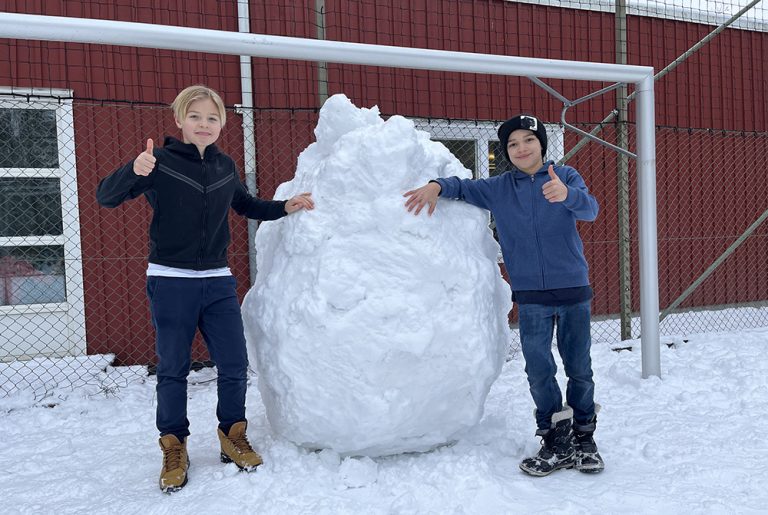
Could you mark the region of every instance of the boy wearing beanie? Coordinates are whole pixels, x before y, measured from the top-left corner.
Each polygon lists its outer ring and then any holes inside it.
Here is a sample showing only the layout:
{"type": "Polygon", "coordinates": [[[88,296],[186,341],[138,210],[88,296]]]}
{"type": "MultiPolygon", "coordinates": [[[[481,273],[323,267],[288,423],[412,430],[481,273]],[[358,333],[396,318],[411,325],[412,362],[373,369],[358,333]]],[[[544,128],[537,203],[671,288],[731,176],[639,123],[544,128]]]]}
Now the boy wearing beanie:
{"type": "Polygon", "coordinates": [[[598,213],[598,205],[575,168],[546,161],[547,135],[543,122],[533,115],[521,114],[506,121],[497,130],[502,149],[513,169],[489,179],[436,178],[423,186],[405,193],[407,210],[417,216],[428,203],[428,215],[435,211],[438,197],[463,200],[493,213],[514,301],[518,305],[520,338],[530,390],[535,405],[536,433],[543,440],[538,454],[520,462],[520,469],[533,476],[546,476],[558,469],[573,468],[586,473],[601,472],[604,465],[593,438],[598,407],[595,403],[590,353],[591,340],[590,325],[592,291],[582,242],[576,226],[577,221],[594,221],[598,213]],[[557,369],[552,352],[552,339],[555,326],[558,350],[568,378],[565,406],[556,378],[557,369]]]}

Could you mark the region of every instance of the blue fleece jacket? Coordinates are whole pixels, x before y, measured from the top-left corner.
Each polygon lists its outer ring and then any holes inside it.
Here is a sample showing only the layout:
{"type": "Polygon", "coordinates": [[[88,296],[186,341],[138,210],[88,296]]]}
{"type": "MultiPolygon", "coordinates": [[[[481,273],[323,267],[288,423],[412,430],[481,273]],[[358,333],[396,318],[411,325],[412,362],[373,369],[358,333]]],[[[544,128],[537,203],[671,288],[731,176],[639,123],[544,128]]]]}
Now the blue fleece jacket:
{"type": "Polygon", "coordinates": [[[598,215],[598,205],[579,173],[573,167],[554,165],[555,172],[568,189],[567,198],[562,202],[551,203],[543,196],[542,187],[549,181],[548,168],[552,161],[548,161],[532,176],[516,169],[488,179],[461,179],[454,177],[435,179],[441,187],[440,197],[459,199],[481,208],[489,210],[494,217],[505,264],[513,291],[546,290],[584,286],[589,286],[588,267],[583,250],[583,245],[576,226],[576,220],[593,221],[598,215]]]}

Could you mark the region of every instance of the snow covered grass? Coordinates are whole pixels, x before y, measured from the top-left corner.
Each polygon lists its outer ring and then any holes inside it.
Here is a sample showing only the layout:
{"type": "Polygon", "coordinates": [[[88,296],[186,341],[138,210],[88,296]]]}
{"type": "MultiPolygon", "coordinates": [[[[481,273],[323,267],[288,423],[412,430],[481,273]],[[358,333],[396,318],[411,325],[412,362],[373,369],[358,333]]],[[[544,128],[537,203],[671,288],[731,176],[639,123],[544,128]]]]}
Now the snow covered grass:
{"type": "Polygon", "coordinates": [[[0,399],[0,479],[3,514],[56,513],[171,513],[382,514],[615,513],[763,513],[768,500],[768,440],[761,430],[768,407],[768,328],[740,332],[700,334],[661,349],[663,378],[640,379],[640,352],[613,351],[604,343],[592,347],[598,400],[602,405],[596,439],[606,463],[605,472],[594,476],[566,470],[544,478],[531,478],[518,471],[518,461],[538,449],[527,386],[519,353],[508,363],[490,391],[483,420],[455,444],[422,454],[407,454],[378,458],[340,458],[334,451],[309,452],[271,434],[254,380],[249,392],[248,409],[250,439],[265,457],[265,465],[248,475],[219,462],[216,433],[214,370],[192,373],[189,397],[191,467],[189,485],[171,496],[160,494],[157,484],[161,456],[154,427],[154,380],[150,378],[107,390],[95,383],[74,386],[40,403],[26,388],[0,399]]]}

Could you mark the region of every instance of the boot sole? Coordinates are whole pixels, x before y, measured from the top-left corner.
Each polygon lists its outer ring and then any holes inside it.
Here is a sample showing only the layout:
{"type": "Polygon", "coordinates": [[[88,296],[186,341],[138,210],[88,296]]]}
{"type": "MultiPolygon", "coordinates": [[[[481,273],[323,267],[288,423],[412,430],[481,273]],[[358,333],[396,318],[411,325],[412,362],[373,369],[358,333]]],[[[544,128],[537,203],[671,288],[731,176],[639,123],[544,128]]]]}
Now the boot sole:
{"type": "Polygon", "coordinates": [[[604,467],[588,468],[580,468],[576,467],[576,469],[580,472],[588,474],[596,474],[602,472],[604,469],[604,467]]]}
{"type": "Polygon", "coordinates": [[[169,486],[164,488],[161,486],[160,488],[162,492],[163,493],[169,495],[182,489],[188,482],[188,476],[183,479],[184,480],[182,484],[178,486],[169,486]]]}
{"type": "Polygon", "coordinates": [[[221,462],[226,464],[230,463],[234,463],[240,471],[246,472],[250,472],[256,469],[261,463],[256,465],[250,466],[245,466],[247,467],[242,466],[228,456],[224,452],[220,453],[220,458],[221,462]]]}
{"type": "MultiPolygon", "coordinates": [[[[188,474],[185,474],[184,480],[181,485],[175,486],[171,486],[163,487],[161,482],[160,485],[160,489],[162,493],[169,494],[176,492],[182,489],[188,482],[188,474]]],[[[187,471],[189,468],[191,463],[188,459],[187,464],[187,471]]]]}
{"type": "Polygon", "coordinates": [[[589,456],[590,463],[586,465],[580,465],[581,457],[577,457],[575,461],[575,468],[579,471],[583,473],[592,474],[601,473],[604,469],[604,464],[601,457],[599,460],[591,456],[589,456]]]}
{"type": "Polygon", "coordinates": [[[537,471],[539,470],[529,469],[525,468],[521,463],[519,466],[520,470],[529,475],[536,477],[544,477],[549,475],[558,470],[569,469],[573,469],[575,464],[571,463],[554,467],[553,469],[547,472],[537,471]]]}

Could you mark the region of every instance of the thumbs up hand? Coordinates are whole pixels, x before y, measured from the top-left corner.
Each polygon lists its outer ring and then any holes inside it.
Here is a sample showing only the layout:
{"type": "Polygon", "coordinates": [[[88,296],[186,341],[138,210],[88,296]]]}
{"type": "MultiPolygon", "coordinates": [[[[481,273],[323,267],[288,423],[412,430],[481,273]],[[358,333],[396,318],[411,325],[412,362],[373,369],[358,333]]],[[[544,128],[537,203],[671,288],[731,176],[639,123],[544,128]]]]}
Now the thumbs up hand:
{"type": "Polygon", "coordinates": [[[153,140],[148,138],[147,143],[146,150],[140,154],[134,161],[133,170],[136,175],[147,176],[151,173],[155,166],[156,160],[153,154],[153,140]]]}
{"type": "Polygon", "coordinates": [[[550,180],[542,188],[545,197],[550,203],[558,202],[562,202],[567,198],[568,192],[567,186],[563,183],[554,171],[553,165],[550,165],[548,169],[550,180]]]}

